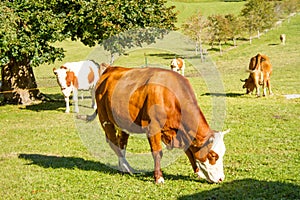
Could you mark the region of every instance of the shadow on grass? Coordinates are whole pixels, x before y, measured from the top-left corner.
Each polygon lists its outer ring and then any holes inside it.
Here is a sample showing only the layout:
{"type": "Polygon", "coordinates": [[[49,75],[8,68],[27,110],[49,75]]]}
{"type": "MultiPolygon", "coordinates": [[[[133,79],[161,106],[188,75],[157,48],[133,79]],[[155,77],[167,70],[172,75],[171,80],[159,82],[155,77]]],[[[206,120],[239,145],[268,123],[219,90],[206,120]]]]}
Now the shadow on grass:
{"type": "Polygon", "coordinates": [[[244,93],[205,93],[200,96],[209,96],[224,97],[236,97],[243,96],[246,94],[244,93]]]}
{"type": "Polygon", "coordinates": [[[99,171],[108,173],[117,172],[108,166],[99,162],[94,161],[86,160],[82,158],[73,157],[55,156],[51,155],[33,154],[19,154],[18,158],[27,160],[31,162],[26,165],[36,165],[40,166],[44,168],[51,168],[55,169],[59,168],[70,169],[75,169],[75,168],[87,171],[99,171]]]}
{"type": "Polygon", "coordinates": [[[270,43],[272,44],[268,44],[268,46],[276,46],[281,44],[279,43],[270,43]]]}
{"type": "MultiPolygon", "coordinates": [[[[44,168],[51,168],[56,169],[60,168],[67,169],[78,169],[88,171],[96,171],[104,173],[115,174],[125,174],[117,170],[116,166],[112,166],[108,164],[104,164],[96,161],[86,160],[82,158],[74,157],[68,157],[48,155],[36,154],[19,154],[18,158],[23,159],[30,161],[32,161],[26,165],[36,165],[40,166],[44,168]]],[[[167,180],[180,180],[205,182],[205,180],[201,180],[187,176],[179,175],[175,175],[164,173],[164,178],[167,180]]],[[[148,172],[142,171],[144,172],[139,172],[132,175],[139,180],[147,182],[153,180],[153,172],[148,172]]]]}
{"type": "Polygon", "coordinates": [[[209,200],[218,199],[275,199],[300,199],[300,186],[291,183],[287,183],[276,181],[263,181],[252,179],[244,179],[242,180],[238,180],[226,183],[226,182],[222,183],[218,188],[189,195],[182,196],[178,198],[179,200],[198,199],[211,199],[209,200]]]}
{"type": "MultiPolygon", "coordinates": [[[[29,105],[24,108],[19,108],[38,112],[41,111],[52,110],[56,110],[60,112],[65,112],[65,108],[66,104],[64,98],[62,94],[46,94],[48,95],[44,95],[44,99],[40,103],[29,105]]],[[[81,107],[92,108],[89,106],[82,105],[80,104],[82,99],[91,99],[91,97],[89,96],[82,96],[84,97],[79,97],[79,106],[81,107]]],[[[70,97],[70,106],[72,106],[72,101],[73,103],[72,97],[70,97]]]]}

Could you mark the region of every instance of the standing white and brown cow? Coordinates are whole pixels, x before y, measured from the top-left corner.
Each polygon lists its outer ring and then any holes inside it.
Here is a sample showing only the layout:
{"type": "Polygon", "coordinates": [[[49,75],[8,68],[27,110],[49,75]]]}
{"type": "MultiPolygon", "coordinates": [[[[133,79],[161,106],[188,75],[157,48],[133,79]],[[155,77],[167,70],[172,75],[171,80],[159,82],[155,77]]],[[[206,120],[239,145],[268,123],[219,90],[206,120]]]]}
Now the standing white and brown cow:
{"type": "Polygon", "coordinates": [[[90,90],[92,99],[92,107],[96,109],[95,98],[95,90],[94,88],[101,75],[106,67],[105,63],[100,65],[93,61],[87,60],[88,61],[70,62],[66,63],[59,68],[60,69],[53,68],[53,71],[56,76],[57,80],[65,99],[66,105],[66,113],[70,113],[69,98],[72,92],[73,94],[73,99],[75,106],[74,112],[79,113],[78,100],[78,90],[90,90]]]}
{"type": "Polygon", "coordinates": [[[176,58],[172,60],[170,66],[172,70],[177,72],[184,76],[185,64],[185,63],[184,59],[180,58],[176,58]]]}
{"type": "Polygon", "coordinates": [[[286,35],[284,34],[280,34],[280,40],[283,45],[285,45],[286,37],[286,35]]]}

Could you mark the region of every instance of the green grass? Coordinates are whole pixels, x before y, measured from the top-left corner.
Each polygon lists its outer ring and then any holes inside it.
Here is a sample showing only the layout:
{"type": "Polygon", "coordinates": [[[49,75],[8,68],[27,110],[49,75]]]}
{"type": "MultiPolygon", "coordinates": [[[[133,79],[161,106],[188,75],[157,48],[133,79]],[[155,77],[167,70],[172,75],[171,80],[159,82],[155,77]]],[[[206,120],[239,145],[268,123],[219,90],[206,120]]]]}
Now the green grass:
{"type": "Polygon", "coordinates": [[[169,0],[168,5],[175,5],[176,9],[179,13],[177,25],[179,28],[185,20],[192,15],[196,14],[200,12],[202,15],[207,17],[211,15],[218,14],[228,14],[230,13],[238,15],[240,11],[245,3],[244,1],[240,2],[227,2],[216,0],[196,0],[192,1],[170,1],[169,0]]]}
{"type": "MultiPolygon", "coordinates": [[[[65,105],[52,71],[52,67],[58,67],[65,62],[92,58],[98,61],[105,61],[105,53],[98,48],[87,48],[77,42],[68,41],[61,44],[67,49],[66,59],[53,65],[46,65],[34,68],[40,90],[55,101],[28,106],[0,106],[0,193],[1,199],[300,199],[300,186],[299,171],[300,167],[299,144],[300,99],[285,100],[284,94],[300,94],[299,49],[300,27],[300,15],[293,18],[290,23],[284,22],[282,26],[270,31],[259,39],[255,39],[251,46],[246,42],[238,44],[238,47],[226,52],[221,57],[218,53],[210,52],[212,59],[203,64],[193,57],[192,45],[186,44],[184,39],[180,40],[176,34],[169,36],[163,41],[144,49],[136,49],[128,51],[128,55],[116,58],[116,65],[139,67],[145,64],[145,52],[149,65],[166,68],[174,54],[187,56],[187,75],[194,88],[199,104],[210,124],[224,130],[230,128],[231,132],[224,138],[227,150],[224,160],[226,180],[220,184],[210,184],[194,176],[187,157],[180,152],[164,151],[163,170],[166,182],[162,185],[154,185],[151,171],[153,164],[146,139],[135,135],[131,137],[128,145],[129,157],[132,167],[143,170],[140,174],[129,175],[119,173],[114,167],[118,159],[111,152],[100,130],[98,121],[88,124],[75,120],[73,114],[64,114],[65,105]],[[245,95],[240,79],[248,76],[246,72],[250,57],[256,55],[259,51],[270,57],[274,70],[271,81],[275,95],[262,98],[245,95]],[[213,69],[218,69],[215,73],[220,75],[224,90],[222,94],[213,93],[214,85],[208,81],[215,80],[208,76],[213,69]],[[287,34],[287,42],[285,46],[279,44],[279,33],[287,34]],[[226,113],[225,122],[216,123],[218,116],[213,113],[226,113]],[[225,110],[213,103],[214,99],[222,103],[222,98],[226,101],[225,110]]],[[[88,108],[89,98],[79,102],[82,113],[92,113],[92,109],[88,108]]],[[[84,92],[85,97],[89,94],[84,92]]]]}

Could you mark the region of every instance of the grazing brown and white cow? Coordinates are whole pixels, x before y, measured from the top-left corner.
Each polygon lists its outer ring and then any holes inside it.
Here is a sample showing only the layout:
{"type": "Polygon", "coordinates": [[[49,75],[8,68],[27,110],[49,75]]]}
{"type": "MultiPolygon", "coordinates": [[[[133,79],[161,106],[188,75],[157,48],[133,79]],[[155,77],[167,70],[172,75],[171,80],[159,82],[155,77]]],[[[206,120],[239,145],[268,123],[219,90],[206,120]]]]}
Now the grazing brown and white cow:
{"type": "Polygon", "coordinates": [[[180,58],[175,59],[177,58],[174,59],[172,60],[170,66],[172,70],[182,74],[184,77],[185,63],[184,59],[180,58]]]}
{"type": "Polygon", "coordinates": [[[132,173],[133,171],[126,159],[125,154],[129,133],[146,133],[151,149],[154,162],[154,177],[156,183],[163,183],[164,181],[160,163],[162,158],[162,142],[166,145],[168,149],[177,148],[183,148],[190,161],[193,169],[196,174],[210,182],[217,183],[223,181],[225,177],[223,170],[223,157],[225,153],[225,145],[223,139],[225,132],[216,132],[211,129],[198,105],[194,92],[188,80],[179,74],[169,70],[158,68],[136,68],[108,67],[102,75],[96,87],[96,99],[98,111],[94,113],[93,117],[89,116],[89,120],[95,118],[98,112],[100,122],[105,132],[108,143],[118,157],[120,170],[124,172],[132,173]]]}
{"type": "Polygon", "coordinates": [[[57,80],[65,99],[66,105],[66,113],[70,112],[69,100],[69,96],[73,93],[73,100],[75,104],[74,112],[79,112],[78,101],[78,90],[90,90],[92,99],[92,107],[96,109],[95,98],[95,92],[94,87],[105,68],[105,64],[101,64],[101,66],[95,62],[90,60],[86,60],[88,61],[70,62],[66,63],[59,68],[60,69],[53,68],[53,71],[56,76],[57,80]]]}
{"type": "Polygon", "coordinates": [[[249,68],[250,75],[249,75],[248,79],[242,80],[241,81],[246,83],[243,86],[243,88],[246,88],[246,92],[247,94],[251,94],[255,87],[257,96],[260,96],[260,85],[262,85],[263,91],[263,96],[266,96],[266,91],[267,87],[271,96],[273,94],[271,88],[270,77],[272,73],[272,66],[268,57],[268,56],[261,54],[257,54],[257,55],[253,57],[250,59],[249,68]]]}

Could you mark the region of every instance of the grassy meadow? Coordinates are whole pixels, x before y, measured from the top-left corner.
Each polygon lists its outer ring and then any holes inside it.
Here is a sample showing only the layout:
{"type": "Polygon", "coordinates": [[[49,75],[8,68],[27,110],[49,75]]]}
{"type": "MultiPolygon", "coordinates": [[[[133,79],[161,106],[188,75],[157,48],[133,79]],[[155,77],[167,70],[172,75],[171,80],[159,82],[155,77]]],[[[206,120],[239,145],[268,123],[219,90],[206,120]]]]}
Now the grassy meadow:
{"type": "MultiPolygon", "coordinates": [[[[300,15],[298,14],[289,21],[284,21],[282,25],[254,40],[251,45],[246,41],[238,41],[236,48],[226,49],[221,57],[218,52],[210,51],[206,61],[202,63],[194,54],[193,46],[185,37],[178,33],[172,33],[163,40],[143,48],[128,50],[127,54],[116,58],[115,64],[130,67],[153,66],[167,68],[172,57],[180,55],[186,57],[187,66],[186,75],[193,87],[200,107],[213,128],[220,130],[232,130],[224,138],[227,150],[224,159],[225,181],[220,184],[210,184],[195,177],[187,157],[180,150],[164,151],[162,166],[166,184],[158,185],[154,184],[152,176],[153,164],[148,143],[145,137],[134,135],[130,138],[128,146],[128,159],[132,167],[138,169],[140,173],[131,175],[119,173],[115,168],[117,164],[117,158],[109,149],[97,120],[88,124],[76,119],[73,113],[65,114],[65,103],[52,71],[52,67],[59,67],[63,62],[93,59],[99,62],[108,62],[108,54],[99,47],[91,48],[83,46],[80,42],[65,41],[59,45],[66,49],[66,58],[51,65],[44,65],[34,69],[40,90],[47,96],[48,100],[35,105],[26,106],[0,105],[0,199],[183,199],[300,199],[300,142],[300,99],[286,99],[284,95],[291,94],[300,94],[300,57],[300,25],[300,15]],[[269,55],[273,68],[271,82],[274,95],[258,98],[253,95],[245,95],[240,80],[248,77],[246,71],[250,58],[258,53],[269,55]],[[280,44],[279,35],[284,32],[287,36],[286,45],[280,44]]],[[[205,11],[224,13],[228,10],[237,13],[244,3],[227,3],[207,0],[202,3],[196,1],[185,3],[170,0],[169,4],[175,4],[180,11],[179,24],[199,7],[205,11]]],[[[89,93],[84,91],[79,102],[81,114],[91,114],[89,93]]]]}

